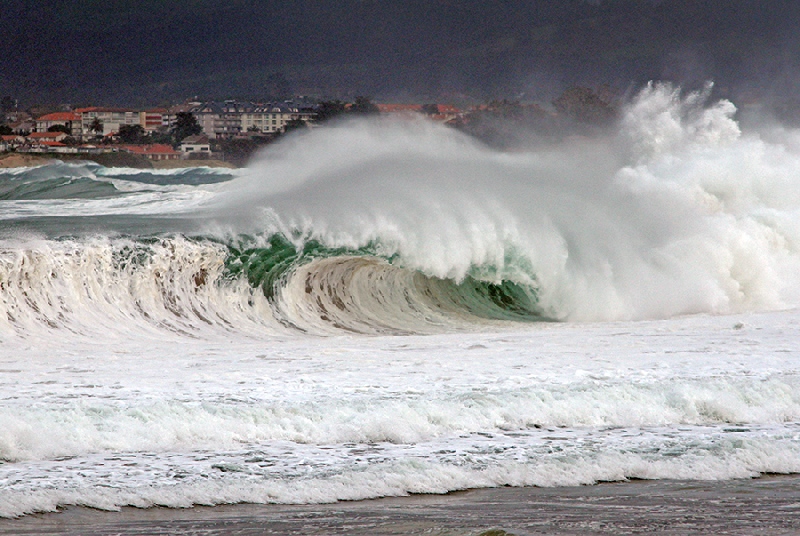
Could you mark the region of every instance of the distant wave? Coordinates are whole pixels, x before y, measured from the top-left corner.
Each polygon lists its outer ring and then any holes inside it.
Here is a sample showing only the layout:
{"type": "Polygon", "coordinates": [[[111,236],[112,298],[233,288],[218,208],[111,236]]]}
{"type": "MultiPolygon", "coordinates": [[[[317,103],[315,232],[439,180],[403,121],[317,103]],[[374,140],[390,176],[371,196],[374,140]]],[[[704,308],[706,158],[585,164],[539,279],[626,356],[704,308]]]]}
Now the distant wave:
{"type": "Polygon", "coordinates": [[[238,173],[236,170],[198,167],[167,170],[144,170],[124,168],[107,168],[91,162],[73,163],[58,163],[35,167],[0,169],[0,200],[94,199],[125,195],[133,191],[148,189],[148,185],[166,186],[173,185],[197,185],[212,184],[230,180],[238,173]]]}

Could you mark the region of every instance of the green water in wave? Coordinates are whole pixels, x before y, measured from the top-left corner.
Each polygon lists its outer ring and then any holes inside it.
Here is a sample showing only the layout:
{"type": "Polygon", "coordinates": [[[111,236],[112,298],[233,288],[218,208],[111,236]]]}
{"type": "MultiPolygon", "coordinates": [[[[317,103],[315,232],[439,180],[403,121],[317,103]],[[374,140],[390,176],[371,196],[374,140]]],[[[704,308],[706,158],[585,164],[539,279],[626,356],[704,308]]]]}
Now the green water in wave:
{"type": "MultiPolygon", "coordinates": [[[[228,277],[233,278],[245,277],[252,287],[261,289],[268,299],[275,299],[281,280],[298,267],[316,259],[342,257],[376,257],[393,264],[399,261],[399,256],[395,255],[389,257],[379,254],[379,245],[372,243],[358,249],[326,247],[316,240],[308,240],[298,247],[282,234],[276,234],[269,237],[267,244],[259,247],[236,247],[228,245],[230,253],[226,260],[225,270],[228,277]]],[[[455,306],[479,317],[505,320],[538,321],[545,319],[538,305],[538,293],[536,288],[507,280],[492,282],[482,279],[480,275],[496,274],[494,267],[482,267],[473,269],[475,276],[468,276],[460,282],[421,275],[425,284],[419,290],[435,302],[455,306]]]]}

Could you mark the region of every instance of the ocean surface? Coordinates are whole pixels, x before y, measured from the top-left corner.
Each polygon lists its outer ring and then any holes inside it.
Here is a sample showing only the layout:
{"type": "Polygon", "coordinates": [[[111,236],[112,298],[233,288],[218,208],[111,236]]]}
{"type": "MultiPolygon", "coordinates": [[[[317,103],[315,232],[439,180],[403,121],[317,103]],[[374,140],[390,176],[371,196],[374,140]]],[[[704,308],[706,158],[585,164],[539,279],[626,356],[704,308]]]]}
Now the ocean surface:
{"type": "Polygon", "coordinates": [[[766,123],[751,131],[738,125],[734,104],[655,83],[630,100],[614,133],[541,142],[499,152],[446,127],[419,120],[346,122],[284,139],[242,169],[135,170],[62,163],[0,172],[0,518],[78,505],[100,508],[212,505],[242,502],[304,504],[500,486],[569,486],[630,479],[727,480],[800,470],[800,133],[766,123]]]}

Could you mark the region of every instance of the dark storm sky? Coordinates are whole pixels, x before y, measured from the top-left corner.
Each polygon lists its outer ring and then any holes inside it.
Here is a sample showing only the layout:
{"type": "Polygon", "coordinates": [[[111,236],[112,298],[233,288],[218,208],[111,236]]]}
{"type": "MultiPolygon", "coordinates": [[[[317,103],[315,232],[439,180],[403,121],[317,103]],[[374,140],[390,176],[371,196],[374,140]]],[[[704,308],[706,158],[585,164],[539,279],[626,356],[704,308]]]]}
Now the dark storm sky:
{"type": "Polygon", "coordinates": [[[206,98],[265,98],[295,94],[340,97],[366,94],[387,100],[481,99],[498,98],[548,99],[567,86],[608,84],[623,89],[654,79],[666,79],[690,85],[713,79],[721,92],[791,97],[800,87],[800,38],[800,3],[796,0],[301,0],[179,0],[171,3],[161,0],[1,0],[0,5],[0,94],[14,96],[25,102],[91,102],[97,104],[157,104],[196,95],[206,98]]]}

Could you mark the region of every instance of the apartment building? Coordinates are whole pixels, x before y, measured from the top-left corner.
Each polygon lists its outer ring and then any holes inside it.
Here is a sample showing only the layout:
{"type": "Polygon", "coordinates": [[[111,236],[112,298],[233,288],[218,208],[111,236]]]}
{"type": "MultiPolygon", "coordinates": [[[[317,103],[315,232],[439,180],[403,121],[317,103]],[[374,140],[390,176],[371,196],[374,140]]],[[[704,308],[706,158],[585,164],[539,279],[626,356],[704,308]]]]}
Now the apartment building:
{"type": "Polygon", "coordinates": [[[93,107],[74,109],[74,113],[81,115],[81,127],[84,138],[96,135],[106,136],[110,134],[119,132],[120,126],[125,125],[133,125],[140,124],[140,113],[131,109],[121,108],[93,107]],[[96,118],[102,126],[102,131],[96,132],[91,128],[96,118]]]}
{"type": "Polygon", "coordinates": [[[189,110],[192,113],[203,130],[203,133],[210,138],[222,138],[231,137],[243,131],[242,128],[241,116],[247,109],[252,109],[253,105],[246,103],[240,103],[236,101],[225,101],[223,102],[208,102],[194,107],[189,110]]]}
{"type": "Polygon", "coordinates": [[[36,132],[47,132],[50,127],[57,125],[62,125],[68,129],[70,135],[77,138],[81,138],[83,133],[80,114],[73,112],[58,112],[56,113],[47,114],[36,119],[36,132]]]}
{"type": "Polygon", "coordinates": [[[146,133],[152,133],[161,129],[170,128],[172,121],[171,119],[172,115],[166,108],[155,108],[149,110],[139,111],[139,123],[144,129],[146,133]]]}
{"type": "Polygon", "coordinates": [[[271,103],[258,106],[253,109],[242,114],[242,129],[245,131],[258,131],[264,133],[270,133],[281,132],[289,121],[294,120],[298,120],[308,121],[314,118],[315,114],[311,109],[305,109],[286,103],[271,103]]]}
{"type": "Polygon", "coordinates": [[[291,103],[269,103],[265,104],[243,103],[235,101],[225,101],[223,102],[208,102],[192,108],[190,112],[194,115],[202,129],[204,134],[210,138],[222,138],[231,137],[244,132],[278,133],[282,131],[290,120],[297,119],[308,121],[314,118],[315,114],[313,110],[296,106],[291,103]]]}

